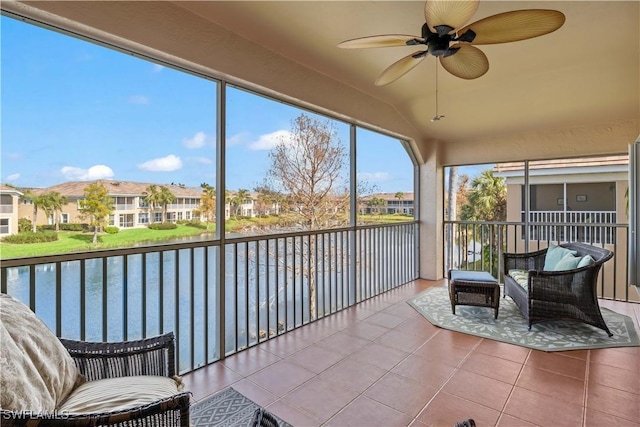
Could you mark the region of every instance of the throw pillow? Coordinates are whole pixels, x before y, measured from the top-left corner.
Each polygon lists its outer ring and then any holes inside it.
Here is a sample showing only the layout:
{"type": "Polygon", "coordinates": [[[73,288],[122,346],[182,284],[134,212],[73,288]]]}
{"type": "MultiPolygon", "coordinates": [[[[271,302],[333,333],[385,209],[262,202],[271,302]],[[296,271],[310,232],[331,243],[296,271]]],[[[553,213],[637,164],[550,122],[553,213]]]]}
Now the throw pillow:
{"type": "Polygon", "coordinates": [[[571,270],[576,269],[579,263],[582,259],[582,257],[577,257],[572,255],[568,255],[561,259],[556,265],[552,271],[560,271],[571,270]]]}
{"type": "Polygon", "coordinates": [[[0,407],[7,410],[18,411],[51,412],[58,406],[83,379],[78,370],[71,356],[52,331],[26,306],[9,295],[0,294],[0,340],[2,347],[0,354],[0,381],[2,385],[0,407]]]}
{"type": "Polygon", "coordinates": [[[547,250],[545,257],[545,261],[544,265],[543,270],[548,271],[555,271],[555,268],[559,261],[566,256],[570,255],[577,256],[577,251],[570,250],[554,244],[550,244],[547,250]]]}
{"type": "Polygon", "coordinates": [[[592,265],[595,262],[593,258],[589,255],[585,255],[580,261],[577,266],[577,268],[580,268],[592,265]]]}

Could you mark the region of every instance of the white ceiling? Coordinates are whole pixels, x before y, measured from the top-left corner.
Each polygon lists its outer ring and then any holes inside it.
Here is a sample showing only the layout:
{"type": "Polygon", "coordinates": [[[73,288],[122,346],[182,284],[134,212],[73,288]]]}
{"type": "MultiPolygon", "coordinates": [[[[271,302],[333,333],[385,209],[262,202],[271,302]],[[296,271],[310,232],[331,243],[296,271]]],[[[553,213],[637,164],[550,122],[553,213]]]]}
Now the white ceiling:
{"type": "MultiPolygon", "coordinates": [[[[197,64],[222,76],[230,76],[343,115],[411,138],[424,153],[430,145],[463,146],[477,148],[488,141],[527,141],[551,147],[559,143],[549,135],[575,136],[578,141],[595,126],[601,134],[609,136],[610,149],[592,140],[589,152],[618,152],[640,134],[640,1],[482,1],[471,22],[494,14],[517,9],[542,8],[559,10],[566,15],[566,23],[557,31],[538,38],[506,44],[478,46],[489,58],[490,68],[487,74],[475,80],[463,80],[439,69],[439,113],[447,116],[439,122],[430,122],[435,113],[435,58],[429,57],[407,75],[384,87],[373,86],[377,76],[390,64],[418,49],[413,47],[349,50],[336,48],[345,39],[388,33],[419,35],[424,19],[424,1],[236,1],[108,2],[28,2],[39,8],[197,64]]],[[[530,152],[520,153],[516,143],[509,158],[536,156],[530,152]]],[[[2,8],[16,8],[7,1],[2,8]]]]}

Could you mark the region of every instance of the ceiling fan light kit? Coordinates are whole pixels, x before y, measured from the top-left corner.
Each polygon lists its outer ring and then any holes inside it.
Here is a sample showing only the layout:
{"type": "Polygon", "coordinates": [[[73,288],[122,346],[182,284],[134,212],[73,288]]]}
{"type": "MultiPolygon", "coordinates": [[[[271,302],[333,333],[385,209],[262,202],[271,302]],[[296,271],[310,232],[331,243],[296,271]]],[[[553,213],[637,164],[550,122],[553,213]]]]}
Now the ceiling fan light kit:
{"type": "Polygon", "coordinates": [[[426,45],[426,50],[420,50],[406,56],[385,69],[374,84],[378,86],[389,84],[406,74],[418,65],[429,55],[437,57],[445,70],[459,78],[473,79],[483,76],[489,69],[489,63],[486,55],[474,45],[506,43],[529,39],[550,33],[560,28],[565,23],[565,16],[560,11],[541,9],[530,9],[511,11],[490,16],[462,27],[478,10],[479,0],[454,1],[438,0],[427,0],[425,6],[425,21],[420,36],[396,34],[371,36],[344,41],[337,46],[344,48],[366,48],[426,45]]]}

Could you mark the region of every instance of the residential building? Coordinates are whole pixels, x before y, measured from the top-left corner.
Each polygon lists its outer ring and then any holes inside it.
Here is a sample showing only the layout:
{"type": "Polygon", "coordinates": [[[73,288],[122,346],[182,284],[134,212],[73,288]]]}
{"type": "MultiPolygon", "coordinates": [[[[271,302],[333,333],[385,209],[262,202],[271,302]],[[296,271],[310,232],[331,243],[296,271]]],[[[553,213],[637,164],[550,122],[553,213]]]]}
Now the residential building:
{"type": "MultiPolygon", "coordinates": [[[[100,181],[71,181],[45,188],[30,189],[35,195],[56,192],[67,198],[67,203],[58,214],[58,223],[84,223],[88,220],[83,217],[80,209],[86,186],[99,182],[105,185],[114,202],[114,211],[107,224],[121,228],[134,228],[145,227],[154,222],[173,222],[195,220],[202,220],[199,211],[202,189],[173,184],[160,184],[110,180],[100,181]],[[146,198],[151,185],[159,187],[164,186],[176,197],[175,201],[166,205],[166,217],[163,218],[164,206],[157,205],[151,208],[146,198]]],[[[226,218],[279,214],[281,204],[271,201],[263,202],[259,193],[252,192],[240,203],[236,205],[232,198],[238,193],[230,190],[225,206],[226,218]]],[[[31,220],[33,216],[33,206],[31,200],[23,198],[20,202],[17,201],[22,193],[10,187],[3,186],[3,200],[8,204],[3,210],[19,218],[27,218],[31,220]],[[9,204],[10,201],[16,205],[12,208],[9,204]]],[[[37,217],[37,225],[54,225],[54,218],[41,213],[37,217]]],[[[6,226],[11,222],[16,224],[13,228],[6,228],[8,235],[17,233],[17,220],[10,222],[7,215],[6,226]]]]}
{"type": "Polygon", "coordinates": [[[414,215],[414,196],[413,192],[397,192],[395,193],[375,193],[361,198],[359,202],[360,206],[360,213],[369,214],[373,214],[377,213],[384,214],[395,214],[414,215]]]}
{"type": "Polygon", "coordinates": [[[19,201],[23,193],[12,187],[0,184],[0,236],[4,236],[14,234],[18,232],[18,221],[20,217],[19,210],[19,201]]]}
{"type": "MultiPolygon", "coordinates": [[[[86,223],[87,219],[83,217],[80,209],[86,186],[98,182],[103,184],[114,201],[114,212],[109,219],[109,225],[125,228],[144,227],[153,222],[175,222],[181,220],[191,220],[198,209],[201,195],[201,189],[172,184],[164,185],[177,199],[166,206],[166,218],[163,218],[163,206],[154,206],[152,210],[145,199],[151,185],[163,186],[158,184],[131,182],[126,181],[104,180],[100,181],[71,181],[45,188],[33,189],[34,194],[56,192],[67,198],[67,203],[58,214],[59,223],[86,223]]],[[[20,204],[19,217],[32,219],[32,205],[29,200],[25,200],[20,204]]],[[[37,225],[53,224],[55,219],[40,213],[37,218],[37,225]]]]}

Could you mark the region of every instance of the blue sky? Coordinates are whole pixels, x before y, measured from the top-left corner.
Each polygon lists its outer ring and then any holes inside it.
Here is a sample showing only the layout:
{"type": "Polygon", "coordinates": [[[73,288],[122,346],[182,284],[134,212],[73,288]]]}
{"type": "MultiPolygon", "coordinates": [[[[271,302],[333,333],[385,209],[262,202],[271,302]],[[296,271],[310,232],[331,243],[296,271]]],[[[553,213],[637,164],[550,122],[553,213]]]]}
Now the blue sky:
{"type": "MultiPolygon", "coordinates": [[[[1,40],[1,113],[0,182],[25,187],[45,187],[68,181],[107,179],[198,186],[204,181],[214,184],[216,140],[216,83],[211,81],[3,16],[0,20],[1,40]]],[[[279,140],[288,136],[292,121],[302,110],[234,88],[229,88],[227,116],[227,189],[251,189],[262,183],[269,167],[268,151],[279,140]]],[[[368,131],[358,131],[358,176],[384,192],[413,191],[412,163],[397,140],[368,131]]],[[[345,123],[333,122],[342,142],[348,144],[349,128],[345,123]]]]}

